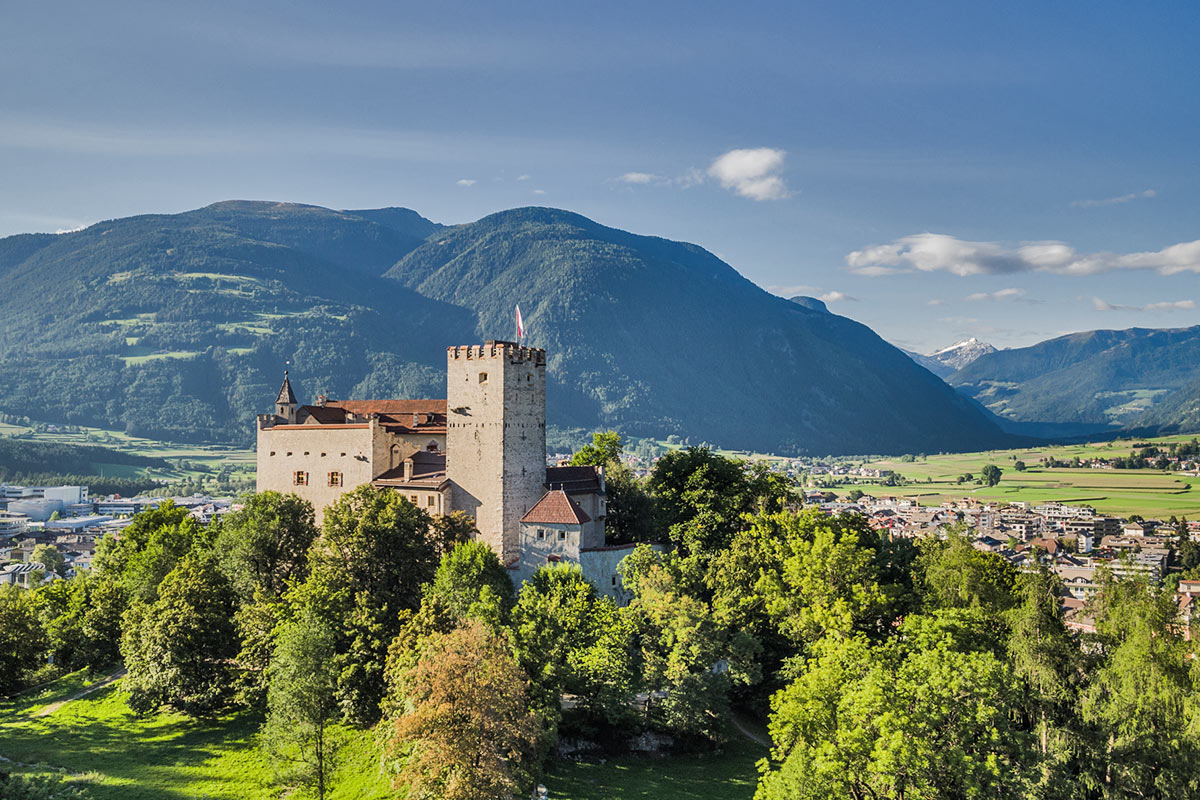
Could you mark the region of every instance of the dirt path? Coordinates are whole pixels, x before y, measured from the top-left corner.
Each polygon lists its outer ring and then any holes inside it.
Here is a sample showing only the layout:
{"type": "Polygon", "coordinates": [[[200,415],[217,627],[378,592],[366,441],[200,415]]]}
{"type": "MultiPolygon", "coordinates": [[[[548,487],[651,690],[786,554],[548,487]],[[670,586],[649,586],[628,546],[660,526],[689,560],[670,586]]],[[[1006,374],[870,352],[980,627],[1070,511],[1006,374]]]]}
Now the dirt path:
{"type": "Polygon", "coordinates": [[[39,718],[52,714],[71,701],[76,700],[101,689],[111,684],[125,675],[127,670],[122,668],[114,673],[84,689],[64,699],[45,706],[39,709],[32,717],[39,718]]]}

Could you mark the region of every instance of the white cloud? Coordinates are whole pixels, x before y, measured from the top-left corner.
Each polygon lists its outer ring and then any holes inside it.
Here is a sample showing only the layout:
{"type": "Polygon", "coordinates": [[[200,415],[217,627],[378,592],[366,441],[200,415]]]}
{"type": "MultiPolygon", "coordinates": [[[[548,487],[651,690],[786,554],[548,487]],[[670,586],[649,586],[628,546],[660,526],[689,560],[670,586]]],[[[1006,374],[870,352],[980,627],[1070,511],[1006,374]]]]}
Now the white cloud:
{"type": "Polygon", "coordinates": [[[546,194],[545,190],[541,189],[535,189],[534,191],[533,189],[533,194],[538,195],[544,195],[546,194]]]}
{"type": "Polygon", "coordinates": [[[659,179],[659,176],[651,173],[641,172],[627,172],[618,179],[624,183],[642,185],[648,184],[659,179]]]}
{"type": "Polygon", "coordinates": [[[469,187],[474,185],[477,181],[473,179],[460,179],[455,184],[461,187],[469,187]]]}
{"type": "Polygon", "coordinates": [[[516,181],[527,181],[531,179],[531,176],[528,174],[522,174],[517,177],[516,181]]]}
{"type": "Polygon", "coordinates": [[[1123,254],[1104,252],[1080,254],[1065,243],[1052,241],[1026,242],[1014,247],[995,242],[973,242],[942,234],[922,233],[898,239],[889,244],[872,246],[851,252],[845,259],[848,269],[857,274],[874,277],[915,271],[928,272],[943,271],[961,276],[1016,273],[1038,271],[1077,276],[1084,276],[1119,270],[1153,270],[1165,275],[1187,272],[1200,273],[1200,240],[1175,244],[1158,251],[1123,254]]]}
{"type": "Polygon", "coordinates": [[[1107,206],[1127,203],[1134,200],[1146,198],[1152,198],[1156,196],[1156,191],[1153,189],[1148,189],[1141,192],[1135,192],[1113,197],[1097,200],[1090,200],[1072,201],[1071,206],[1075,207],[1086,208],[1107,206]]]}
{"type": "Polygon", "coordinates": [[[683,173],[672,181],[681,188],[687,189],[702,184],[705,179],[704,173],[696,167],[690,167],[683,173]]]}
{"type": "Polygon", "coordinates": [[[995,301],[1018,300],[1023,298],[1026,290],[1018,288],[1006,288],[991,293],[983,292],[968,295],[965,299],[972,302],[983,301],[995,301]]]}
{"type": "Polygon", "coordinates": [[[932,306],[939,306],[944,304],[944,300],[937,298],[932,298],[927,301],[927,305],[932,306]]]}
{"type": "Polygon", "coordinates": [[[1192,300],[1168,301],[1151,303],[1143,305],[1114,304],[1105,301],[1098,297],[1092,297],[1092,304],[1095,310],[1104,312],[1115,311],[1156,312],[1162,311],[1167,312],[1179,310],[1190,310],[1196,308],[1196,303],[1192,300]]]}
{"type": "Polygon", "coordinates": [[[81,231],[90,226],[87,224],[82,224],[71,228],[62,228],[55,230],[55,234],[59,235],[72,233],[81,231]]]}
{"type": "Polygon", "coordinates": [[[766,287],[767,291],[780,296],[789,298],[798,295],[812,295],[818,293],[823,290],[810,285],[771,285],[766,287]]]}
{"type": "Polygon", "coordinates": [[[790,194],[780,174],[786,154],[783,150],[770,148],[732,149],[716,158],[709,167],[708,174],[718,180],[722,186],[738,195],[759,201],[785,198],[790,194]]]}
{"type": "Polygon", "coordinates": [[[825,303],[847,301],[854,302],[858,302],[858,298],[849,295],[841,291],[833,290],[819,295],[818,299],[825,303]]]}

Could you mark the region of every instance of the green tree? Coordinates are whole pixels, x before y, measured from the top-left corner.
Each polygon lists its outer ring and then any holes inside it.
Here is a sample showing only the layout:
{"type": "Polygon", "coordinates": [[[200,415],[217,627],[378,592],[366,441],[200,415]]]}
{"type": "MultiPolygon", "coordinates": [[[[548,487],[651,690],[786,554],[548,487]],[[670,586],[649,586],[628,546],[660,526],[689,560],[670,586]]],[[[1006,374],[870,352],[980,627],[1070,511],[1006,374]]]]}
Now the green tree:
{"type": "Polygon", "coordinates": [[[268,491],[244,497],[242,508],[222,518],[214,547],[223,570],[240,596],[249,600],[258,589],[267,597],[281,597],[289,584],[304,580],[308,570],[308,551],[317,535],[313,507],[309,502],[294,495],[268,491]]]}
{"type": "Polygon", "coordinates": [[[131,524],[122,530],[119,536],[108,535],[102,538],[97,546],[95,564],[97,570],[118,580],[128,599],[149,602],[155,598],[160,581],[193,549],[205,549],[209,543],[209,534],[190,516],[186,508],[177,507],[169,500],[160,506],[135,515],[131,524]]]}
{"type": "Polygon", "coordinates": [[[620,435],[614,431],[593,433],[593,440],[591,444],[586,445],[573,455],[570,463],[575,466],[587,466],[604,467],[614,462],[619,462],[623,449],[623,444],[620,435]]]}
{"type": "Polygon", "coordinates": [[[1110,575],[1102,575],[1098,594],[1093,603],[1102,662],[1095,668],[1079,704],[1083,720],[1097,729],[1096,764],[1085,776],[1103,796],[1117,798],[1190,796],[1200,788],[1200,739],[1196,735],[1200,720],[1195,694],[1200,690],[1195,669],[1188,669],[1191,651],[1178,624],[1176,603],[1171,593],[1132,579],[1116,580],[1110,575]]]}
{"type": "Polygon", "coordinates": [[[480,621],[472,619],[449,633],[435,633],[426,639],[413,665],[396,671],[393,694],[401,699],[398,711],[391,723],[384,756],[395,766],[394,786],[412,800],[477,800],[481,798],[507,799],[528,796],[532,787],[540,739],[537,717],[529,708],[526,678],[510,653],[507,642],[480,621]]]}
{"type": "Polygon", "coordinates": [[[1008,662],[1027,688],[1019,708],[1035,729],[1041,773],[1034,786],[1037,796],[1073,797],[1078,788],[1074,775],[1079,769],[1074,754],[1087,746],[1079,740],[1077,710],[1082,661],[1079,647],[1067,631],[1063,622],[1060,598],[1062,587],[1056,576],[1043,566],[1022,573],[1017,584],[1018,604],[1005,614],[1010,631],[1007,644],[1008,662]]]}
{"type": "Polygon", "coordinates": [[[619,544],[660,541],[662,537],[656,525],[654,501],[643,480],[637,478],[628,466],[617,461],[611,461],[605,468],[606,499],[605,537],[608,544],[619,544]]]}
{"type": "Polygon", "coordinates": [[[721,742],[726,732],[729,713],[729,695],[734,677],[744,680],[747,673],[743,666],[757,658],[757,643],[743,631],[732,632],[719,622],[705,602],[680,590],[677,578],[664,563],[624,564],[619,566],[626,586],[633,587],[634,598],[626,610],[635,626],[644,685],[652,699],[658,692],[665,693],[662,699],[646,706],[647,719],[653,725],[682,740],[721,742]]]}
{"type": "Polygon", "coordinates": [[[532,701],[550,729],[556,726],[561,714],[560,699],[564,693],[577,697],[585,717],[577,722],[585,726],[623,724],[629,722],[629,700],[638,687],[633,642],[633,627],[628,618],[621,614],[611,599],[600,595],[574,565],[540,567],[523,585],[512,615],[511,635],[515,657],[530,678],[532,701]]]}
{"type": "Polygon", "coordinates": [[[325,797],[338,748],[338,740],[332,729],[341,713],[337,699],[336,637],[329,622],[308,610],[293,622],[282,624],[269,670],[268,717],[260,735],[265,746],[277,761],[291,765],[293,769],[284,771],[286,781],[314,788],[319,799],[325,797]]]}
{"type": "Polygon", "coordinates": [[[425,601],[439,602],[453,619],[476,617],[489,623],[495,630],[507,622],[509,613],[516,601],[512,578],[491,547],[481,541],[462,542],[442,557],[432,581],[425,588],[425,601]]]}
{"type": "Polygon", "coordinates": [[[1023,795],[1028,737],[1013,724],[1010,711],[1018,700],[1021,684],[998,656],[955,640],[956,625],[945,627],[923,623],[924,634],[908,645],[898,639],[872,646],[864,636],[832,636],[817,642],[801,676],[772,699],[772,762],[764,769],[756,799],[769,800],[840,797],[909,799],[1013,797],[1023,795]]]}
{"type": "Polygon", "coordinates": [[[10,585],[0,585],[0,695],[12,694],[23,688],[31,674],[42,664],[47,642],[44,631],[39,623],[36,607],[31,596],[26,592],[10,585]]]}
{"type": "Polygon", "coordinates": [[[1019,472],[1023,472],[1028,468],[1025,462],[1020,460],[1016,460],[1013,466],[1015,471],[1019,472]]]}
{"type": "Polygon", "coordinates": [[[54,545],[44,544],[35,545],[29,561],[42,564],[47,571],[62,576],[65,571],[65,560],[63,556],[54,545]]]}
{"type": "Polygon", "coordinates": [[[862,490],[857,488],[852,490],[848,493],[847,498],[850,503],[857,503],[865,494],[862,490]]]}
{"type": "Polygon", "coordinates": [[[986,486],[991,487],[997,485],[1001,479],[1002,473],[1001,468],[992,464],[985,466],[981,472],[981,477],[986,486]]]}
{"type": "Polygon", "coordinates": [[[364,485],[346,494],[324,512],[322,531],[312,548],[312,588],[300,594],[327,603],[326,613],[334,614],[339,626],[339,696],[346,719],[367,726],[378,719],[384,692],[383,670],[389,645],[401,628],[400,612],[420,607],[422,586],[432,578],[437,564],[435,547],[429,536],[431,518],[397,493],[364,485]]]}
{"type": "Polygon", "coordinates": [[[976,549],[962,530],[950,531],[945,541],[932,538],[922,540],[914,577],[927,609],[981,607],[994,611],[1003,611],[1013,605],[1017,573],[1014,567],[998,555],[976,549]]]}
{"type": "Polygon", "coordinates": [[[186,557],[163,579],[154,602],[138,601],[131,605],[125,616],[121,650],[128,672],[122,686],[130,693],[129,705],[137,713],[147,715],[166,703],[191,716],[206,716],[222,708],[230,697],[233,682],[229,664],[238,650],[233,620],[235,603],[232,589],[212,558],[192,553],[186,557]]]}

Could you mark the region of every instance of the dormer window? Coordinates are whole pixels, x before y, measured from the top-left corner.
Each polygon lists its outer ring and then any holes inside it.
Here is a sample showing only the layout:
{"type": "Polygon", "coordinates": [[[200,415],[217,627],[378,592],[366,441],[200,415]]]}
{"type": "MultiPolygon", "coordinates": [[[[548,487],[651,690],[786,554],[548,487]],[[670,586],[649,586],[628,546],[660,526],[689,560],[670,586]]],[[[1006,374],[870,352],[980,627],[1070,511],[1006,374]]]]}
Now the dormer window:
{"type": "Polygon", "coordinates": [[[488,379],[488,372],[480,372],[478,379],[480,384],[486,383],[488,379]]]}

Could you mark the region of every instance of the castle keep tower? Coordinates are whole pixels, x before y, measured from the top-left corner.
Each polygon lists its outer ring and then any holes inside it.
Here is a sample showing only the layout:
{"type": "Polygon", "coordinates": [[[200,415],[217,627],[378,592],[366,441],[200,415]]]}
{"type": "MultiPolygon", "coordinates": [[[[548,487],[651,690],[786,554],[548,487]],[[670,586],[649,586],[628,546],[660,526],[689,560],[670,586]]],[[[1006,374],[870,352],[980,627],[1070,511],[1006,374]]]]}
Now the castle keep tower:
{"type": "Polygon", "coordinates": [[[473,516],[482,537],[507,565],[519,556],[520,520],[545,494],[546,469],[545,406],[545,350],[520,346],[512,342],[488,341],[482,346],[448,347],[447,378],[446,477],[450,483],[451,507],[473,516]]]}

